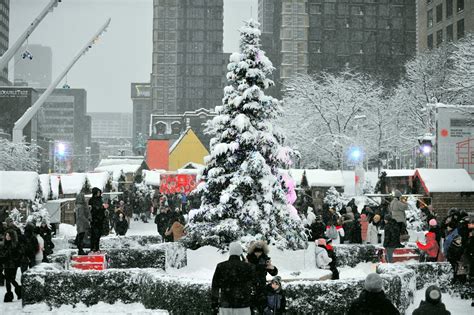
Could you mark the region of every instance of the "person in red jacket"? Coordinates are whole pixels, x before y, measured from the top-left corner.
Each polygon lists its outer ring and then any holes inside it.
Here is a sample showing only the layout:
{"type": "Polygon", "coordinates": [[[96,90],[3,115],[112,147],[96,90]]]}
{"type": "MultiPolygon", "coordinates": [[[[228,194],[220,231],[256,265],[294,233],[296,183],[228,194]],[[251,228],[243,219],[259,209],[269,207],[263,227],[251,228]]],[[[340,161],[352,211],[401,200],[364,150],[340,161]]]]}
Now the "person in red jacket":
{"type": "Polygon", "coordinates": [[[429,262],[436,262],[439,252],[439,246],[436,240],[436,234],[432,232],[429,232],[425,235],[426,239],[426,244],[423,244],[418,241],[416,243],[419,249],[425,252],[426,254],[426,261],[429,262]]]}

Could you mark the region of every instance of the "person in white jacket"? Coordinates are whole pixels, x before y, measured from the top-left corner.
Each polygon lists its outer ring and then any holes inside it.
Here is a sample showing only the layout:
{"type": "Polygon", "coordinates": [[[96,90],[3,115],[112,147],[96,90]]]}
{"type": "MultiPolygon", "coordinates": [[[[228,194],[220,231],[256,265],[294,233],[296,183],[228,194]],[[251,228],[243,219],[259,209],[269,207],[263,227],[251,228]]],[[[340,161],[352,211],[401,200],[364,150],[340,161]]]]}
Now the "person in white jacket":
{"type": "Polygon", "coordinates": [[[42,263],[43,259],[44,241],[42,237],[40,235],[40,231],[39,227],[35,227],[34,232],[35,235],[38,241],[38,249],[35,256],[35,265],[42,263]]]}
{"type": "Polygon", "coordinates": [[[378,244],[380,243],[379,239],[379,235],[381,235],[380,226],[380,219],[381,219],[380,215],[376,214],[372,219],[368,226],[367,236],[367,240],[366,238],[368,244],[378,244]]]}
{"type": "Polygon", "coordinates": [[[315,249],[316,267],[320,269],[329,269],[329,265],[332,261],[332,260],[328,255],[326,248],[326,240],[322,238],[315,241],[316,246],[315,249]]]}

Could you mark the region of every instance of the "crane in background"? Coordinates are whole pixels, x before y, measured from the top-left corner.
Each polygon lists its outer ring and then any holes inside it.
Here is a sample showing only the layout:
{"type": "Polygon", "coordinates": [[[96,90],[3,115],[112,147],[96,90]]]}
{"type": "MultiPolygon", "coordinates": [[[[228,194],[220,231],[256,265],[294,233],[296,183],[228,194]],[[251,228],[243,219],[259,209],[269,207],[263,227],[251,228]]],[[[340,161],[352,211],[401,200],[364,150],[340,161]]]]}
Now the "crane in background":
{"type": "Polygon", "coordinates": [[[12,139],[14,143],[19,143],[23,141],[23,130],[30,121],[38,111],[57,86],[61,81],[67,74],[77,61],[91,49],[93,45],[97,43],[100,37],[106,30],[110,23],[111,19],[109,18],[105,23],[94,35],[78,53],[70,63],[65,69],[49,86],[33,105],[25,111],[25,113],[15,122],[12,134],[12,139]]]}
{"type": "MultiPolygon", "coordinates": [[[[49,12],[52,12],[59,2],[62,2],[62,0],[51,0],[49,3],[33,21],[15,42],[0,58],[0,69],[3,69],[8,66],[9,61],[11,60],[23,44],[42,21],[49,12]]],[[[30,53],[30,60],[32,57],[30,53]]]]}

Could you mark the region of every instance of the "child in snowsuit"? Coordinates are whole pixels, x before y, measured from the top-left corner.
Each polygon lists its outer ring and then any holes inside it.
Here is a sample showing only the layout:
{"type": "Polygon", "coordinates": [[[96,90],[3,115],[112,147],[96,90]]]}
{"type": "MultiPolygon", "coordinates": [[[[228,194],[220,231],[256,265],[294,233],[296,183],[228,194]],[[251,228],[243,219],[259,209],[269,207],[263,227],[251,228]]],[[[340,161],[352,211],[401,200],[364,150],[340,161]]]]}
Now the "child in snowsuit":
{"type": "Polygon", "coordinates": [[[328,255],[326,247],[326,240],[322,238],[315,241],[316,246],[315,251],[316,267],[320,269],[329,269],[329,265],[332,261],[332,260],[328,255]]]}
{"type": "Polygon", "coordinates": [[[425,261],[428,262],[436,262],[439,252],[439,246],[436,240],[436,234],[432,232],[428,232],[425,237],[426,237],[426,244],[423,244],[418,241],[416,243],[418,248],[424,252],[425,252],[425,261]]]}
{"type": "Polygon", "coordinates": [[[279,315],[285,313],[286,305],[286,300],[283,289],[281,287],[281,278],[278,276],[274,276],[270,284],[266,286],[265,292],[266,294],[266,305],[264,309],[263,315],[279,315]]]}

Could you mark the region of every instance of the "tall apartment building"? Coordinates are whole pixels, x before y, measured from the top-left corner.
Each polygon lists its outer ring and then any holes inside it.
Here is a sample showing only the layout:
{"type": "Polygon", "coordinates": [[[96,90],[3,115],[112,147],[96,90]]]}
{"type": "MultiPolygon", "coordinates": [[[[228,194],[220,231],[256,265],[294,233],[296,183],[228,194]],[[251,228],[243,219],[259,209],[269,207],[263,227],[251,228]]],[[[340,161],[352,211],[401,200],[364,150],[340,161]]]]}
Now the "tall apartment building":
{"type": "MultiPolygon", "coordinates": [[[[395,83],[402,73],[405,61],[416,54],[416,2],[412,0],[380,0],[376,1],[358,0],[275,0],[273,11],[273,45],[265,47],[265,41],[262,48],[266,50],[277,70],[275,74],[275,80],[280,83],[298,73],[314,74],[323,71],[338,72],[346,67],[375,76],[382,80],[388,85],[395,83]]],[[[268,22],[264,19],[260,20],[263,29],[267,29],[268,22]]]]}
{"type": "Polygon", "coordinates": [[[210,109],[221,103],[222,93],[222,83],[223,26],[223,0],[154,0],[153,5],[154,12],[153,23],[153,48],[151,82],[152,96],[152,106],[154,114],[181,114],[187,111],[203,108],[210,109]]]}
{"type": "Polygon", "coordinates": [[[14,82],[26,82],[30,86],[36,88],[46,88],[52,83],[52,51],[51,47],[39,45],[40,44],[31,44],[33,45],[23,46],[14,57],[14,82]],[[22,55],[26,50],[31,53],[34,59],[24,58],[23,60],[22,55]]]}
{"type": "MultiPolygon", "coordinates": [[[[87,106],[87,92],[83,89],[55,89],[42,106],[38,126],[40,135],[53,141],[65,143],[67,152],[67,157],[72,163],[72,170],[85,170],[87,165],[86,148],[91,146],[91,118],[86,114],[87,106]]],[[[37,89],[39,93],[43,93],[45,89],[37,89]]]]}
{"type": "Polygon", "coordinates": [[[474,1],[470,0],[423,0],[417,2],[417,50],[420,52],[440,46],[444,41],[456,41],[462,38],[468,33],[474,32],[474,1]]]}
{"type": "Polygon", "coordinates": [[[150,83],[131,83],[131,94],[133,110],[132,137],[133,152],[142,156],[145,146],[145,142],[150,134],[150,118],[152,113],[151,90],[150,83]]]}
{"type": "MultiPolygon", "coordinates": [[[[9,14],[10,0],[0,0],[0,56],[4,54],[8,50],[9,44],[9,14]]],[[[10,85],[8,78],[8,67],[3,68],[5,69],[0,69],[0,85],[10,85]]]]}
{"type": "Polygon", "coordinates": [[[105,158],[111,155],[132,155],[132,113],[102,112],[92,112],[87,114],[91,116],[91,137],[93,142],[99,143],[100,147],[100,157],[105,158]]]}

